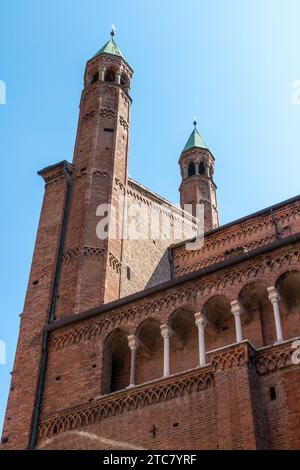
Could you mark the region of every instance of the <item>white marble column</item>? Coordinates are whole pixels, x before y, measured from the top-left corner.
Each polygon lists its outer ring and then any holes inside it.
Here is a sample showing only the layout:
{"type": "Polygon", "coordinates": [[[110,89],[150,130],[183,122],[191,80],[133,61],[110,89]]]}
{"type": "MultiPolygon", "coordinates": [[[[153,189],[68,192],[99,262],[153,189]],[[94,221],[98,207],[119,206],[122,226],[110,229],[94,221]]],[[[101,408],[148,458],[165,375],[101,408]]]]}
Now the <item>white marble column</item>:
{"type": "Polygon", "coordinates": [[[135,381],[136,361],[136,353],[138,346],[138,340],[136,336],[135,335],[131,335],[129,336],[128,337],[128,344],[131,351],[131,359],[130,378],[130,382],[129,387],[134,387],[135,385],[135,381]]]}
{"type": "Polygon", "coordinates": [[[234,316],[235,322],[236,338],[236,342],[238,343],[242,342],[243,338],[242,333],[242,327],[241,320],[242,308],[239,302],[235,300],[231,302],[231,311],[234,316]]]}
{"type": "Polygon", "coordinates": [[[277,290],[274,286],[267,288],[268,292],[268,295],[269,299],[273,306],[274,317],[276,330],[276,334],[277,338],[276,342],[279,343],[283,341],[283,337],[282,330],[280,312],[279,304],[280,298],[279,294],[277,290]]]}
{"type": "Polygon", "coordinates": [[[118,70],[118,72],[116,72],[116,77],[115,80],[116,78],[116,83],[119,84],[121,83],[121,74],[118,70]]]}
{"type": "Polygon", "coordinates": [[[201,313],[197,313],[193,316],[195,316],[195,321],[196,325],[198,328],[198,335],[199,355],[199,363],[200,367],[202,367],[206,365],[206,358],[205,337],[205,332],[206,322],[204,318],[202,317],[201,313]]]}
{"type": "Polygon", "coordinates": [[[168,377],[170,374],[170,338],[172,334],[170,327],[166,324],[164,324],[160,326],[161,332],[164,342],[164,360],[163,377],[168,377]]]}

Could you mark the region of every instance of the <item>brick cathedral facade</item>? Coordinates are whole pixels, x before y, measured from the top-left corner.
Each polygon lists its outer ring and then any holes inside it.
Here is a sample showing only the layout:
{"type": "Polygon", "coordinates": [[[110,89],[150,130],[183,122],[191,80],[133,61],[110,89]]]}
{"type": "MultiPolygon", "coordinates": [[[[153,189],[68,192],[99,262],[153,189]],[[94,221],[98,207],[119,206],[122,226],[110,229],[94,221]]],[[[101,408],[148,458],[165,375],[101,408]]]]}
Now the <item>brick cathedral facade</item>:
{"type": "Polygon", "coordinates": [[[130,87],[133,71],[122,55],[113,38],[86,65],[73,164],[64,161],[46,168],[39,172],[45,183],[45,191],[20,330],[1,443],[3,449],[300,449],[300,357],[298,353],[300,328],[300,196],[293,198],[223,226],[219,226],[216,191],[213,178],[215,159],[195,127],[179,159],[182,180],[180,188],[180,209],[128,177],[128,157],[131,101],[130,87]],[[115,211],[134,206],[168,220],[171,229],[168,237],[146,237],[142,240],[116,236],[98,237],[99,207],[106,204],[115,211]],[[195,237],[196,208],[199,203],[204,209],[204,245],[190,250],[185,240],[195,237]],[[177,236],[173,229],[177,223],[186,235],[177,236]],[[192,215],[186,216],[185,204],[192,206],[192,215]]]}

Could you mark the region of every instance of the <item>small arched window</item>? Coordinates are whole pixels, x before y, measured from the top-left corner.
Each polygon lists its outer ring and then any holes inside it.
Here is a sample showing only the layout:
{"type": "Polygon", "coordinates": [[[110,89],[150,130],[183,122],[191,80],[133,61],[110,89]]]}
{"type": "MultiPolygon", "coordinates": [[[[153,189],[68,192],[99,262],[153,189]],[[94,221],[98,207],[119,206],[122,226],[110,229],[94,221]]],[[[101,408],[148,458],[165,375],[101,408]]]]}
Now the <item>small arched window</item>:
{"type": "Polygon", "coordinates": [[[195,164],[192,162],[191,162],[188,167],[188,175],[189,177],[195,175],[195,164]]]}
{"type": "Polygon", "coordinates": [[[94,73],[91,78],[91,85],[97,82],[99,78],[99,73],[98,71],[94,73]]]}
{"type": "Polygon", "coordinates": [[[199,164],[199,174],[201,175],[205,175],[205,169],[204,164],[205,163],[201,162],[199,164]]]}
{"type": "Polygon", "coordinates": [[[105,76],[104,80],[107,82],[115,82],[115,72],[114,70],[110,68],[111,69],[109,69],[105,72],[105,76]]]}

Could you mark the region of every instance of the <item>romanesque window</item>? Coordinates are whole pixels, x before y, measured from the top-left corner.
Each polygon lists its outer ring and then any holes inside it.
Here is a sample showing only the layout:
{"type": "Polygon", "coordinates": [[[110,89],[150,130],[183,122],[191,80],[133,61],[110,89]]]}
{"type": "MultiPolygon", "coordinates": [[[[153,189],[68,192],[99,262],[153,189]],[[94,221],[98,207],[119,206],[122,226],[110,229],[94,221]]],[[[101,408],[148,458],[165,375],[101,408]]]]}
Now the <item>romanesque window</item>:
{"type": "Polygon", "coordinates": [[[188,175],[189,177],[195,175],[195,165],[192,161],[190,164],[189,162],[188,171],[188,175]]]}
{"type": "Polygon", "coordinates": [[[204,164],[205,163],[201,162],[199,164],[199,174],[201,175],[205,175],[205,169],[204,164]]]}
{"type": "Polygon", "coordinates": [[[107,71],[106,69],[105,76],[104,80],[107,82],[115,82],[115,75],[116,77],[115,71],[111,68],[110,67],[107,71]]]}
{"type": "Polygon", "coordinates": [[[99,73],[98,71],[94,73],[91,78],[91,85],[97,82],[99,78],[99,73]]]}

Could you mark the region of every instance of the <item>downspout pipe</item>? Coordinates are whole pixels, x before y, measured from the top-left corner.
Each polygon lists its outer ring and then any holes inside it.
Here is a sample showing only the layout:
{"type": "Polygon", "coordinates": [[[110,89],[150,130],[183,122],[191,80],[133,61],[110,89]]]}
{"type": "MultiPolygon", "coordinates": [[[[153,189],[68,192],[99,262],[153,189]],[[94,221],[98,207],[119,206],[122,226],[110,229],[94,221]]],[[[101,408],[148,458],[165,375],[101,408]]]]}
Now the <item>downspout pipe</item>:
{"type": "MultiPolygon", "coordinates": [[[[55,270],[51,295],[51,300],[47,324],[51,324],[55,319],[56,302],[61,271],[62,260],[64,248],[69,211],[72,189],[72,175],[69,171],[68,167],[69,165],[67,161],[64,161],[63,171],[65,175],[67,183],[67,189],[65,199],[65,203],[60,237],[59,242],[58,251],[55,270]]],[[[44,387],[47,366],[48,352],[48,342],[49,332],[44,328],[44,332],[41,357],[39,372],[37,391],[33,415],[32,425],[29,443],[29,449],[34,450],[37,441],[38,433],[38,427],[44,387]]]]}

